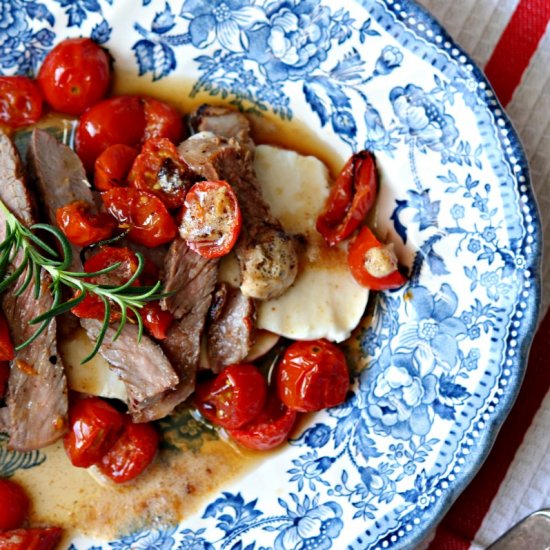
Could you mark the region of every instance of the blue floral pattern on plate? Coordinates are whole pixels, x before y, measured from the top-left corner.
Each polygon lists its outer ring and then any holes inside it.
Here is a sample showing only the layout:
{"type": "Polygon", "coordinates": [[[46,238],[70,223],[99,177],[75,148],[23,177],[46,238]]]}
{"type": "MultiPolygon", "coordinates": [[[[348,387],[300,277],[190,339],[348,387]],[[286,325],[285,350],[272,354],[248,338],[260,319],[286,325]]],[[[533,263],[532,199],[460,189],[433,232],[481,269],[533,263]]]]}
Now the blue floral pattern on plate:
{"type": "MultiPolygon", "coordinates": [[[[230,484],[201,511],[177,528],[145,530],[108,543],[77,539],[70,548],[90,550],[112,548],[283,550],[313,548],[406,548],[417,542],[442,514],[479,466],[518,389],[536,317],[539,284],[540,228],[521,145],[482,74],[429,16],[409,0],[299,0],[141,0],[141,10],[124,10],[131,3],[120,0],[0,0],[0,71],[33,74],[52,45],[68,35],[90,35],[113,50],[131,52],[127,68],[155,82],[184,72],[194,80],[191,96],[206,93],[252,113],[272,113],[283,119],[297,118],[320,133],[346,158],[353,149],[374,149],[383,179],[379,228],[391,235],[402,256],[410,258],[410,281],[403,290],[378,294],[372,315],[355,336],[365,368],[358,373],[352,397],[342,406],[316,415],[288,447],[237,484],[230,484]],[[265,489],[259,493],[257,479],[264,480],[265,489]]],[[[29,467],[41,461],[40,455],[18,457],[17,467],[29,467]]]]}

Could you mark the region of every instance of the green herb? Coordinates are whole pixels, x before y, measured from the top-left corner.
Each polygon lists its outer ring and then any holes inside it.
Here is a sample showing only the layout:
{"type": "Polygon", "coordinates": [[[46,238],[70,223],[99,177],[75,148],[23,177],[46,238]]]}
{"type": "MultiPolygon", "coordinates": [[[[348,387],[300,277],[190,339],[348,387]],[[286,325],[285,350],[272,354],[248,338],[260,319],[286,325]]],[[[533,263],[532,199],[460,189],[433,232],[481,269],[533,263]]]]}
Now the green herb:
{"type": "Polygon", "coordinates": [[[39,324],[38,328],[30,338],[15,348],[19,350],[30,344],[47,328],[52,318],[65,312],[76,306],[89,294],[99,296],[105,307],[105,314],[102,327],[93,350],[82,362],[88,362],[98,351],[105,337],[113,304],[120,310],[120,320],[114,339],[118,338],[129,319],[128,313],[132,312],[138,325],[138,344],[143,332],[143,321],[139,310],[148,302],[167,296],[162,291],[160,280],[153,286],[132,286],[144,269],[144,257],[137,252],[138,268],[128,281],[118,286],[97,284],[84,279],[105,274],[115,270],[122,264],[118,262],[100,271],[92,273],[69,271],[73,258],[71,246],[64,234],[57,228],[51,225],[38,223],[28,228],[21,223],[0,200],[0,208],[6,219],[6,238],[0,245],[0,293],[18,281],[23,273],[26,273],[23,281],[16,290],[16,296],[20,295],[33,283],[34,295],[37,300],[41,292],[41,271],[47,272],[52,280],[49,290],[53,297],[52,308],[32,320],[30,324],[39,324]],[[36,235],[36,231],[43,231],[51,234],[57,240],[61,250],[60,255],[42,239],[36,235]],[[76,297],[63,302],[63,287],[68,287],[76,291],[76,297]],[[17,268],[10,272],[9,267],[16,259],[17,268]]]}

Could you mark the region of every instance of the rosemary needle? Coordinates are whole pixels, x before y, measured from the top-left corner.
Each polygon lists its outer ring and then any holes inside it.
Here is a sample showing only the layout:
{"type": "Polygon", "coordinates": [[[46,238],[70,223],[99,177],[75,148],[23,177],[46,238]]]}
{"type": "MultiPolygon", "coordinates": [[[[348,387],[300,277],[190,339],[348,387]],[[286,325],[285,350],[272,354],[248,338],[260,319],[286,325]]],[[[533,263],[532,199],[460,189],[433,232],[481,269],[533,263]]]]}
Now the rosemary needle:
{"type": "Polygon", "coordinates": [[[118,338],[129,319],[128,311],[134,315],[139,328],[138,343],[142,335],[143,325],[140,310],[147,302],[160,299],[165,296],[160,280],[153,286],[132,286],[144,269],[144,257],[137,252],[138,264],[136,271],[128,281],[118,286],[93,283],[86,279],[108,273],[120,266],[120,261],[96,273],[74,272],[69,270],[73,258],[71,246],[64,234],[57,228],[51,225],[39,223],[28,228],[17,219],[0,199],[0,209],[6,220],[6,233],[4,241],[0,245],[0,292],[20,281],[25,272],[25,276],[15,292],[19,297],[32,283],[36,300],[42,291],[41,278],[42,271],[50,275],[51,281],[48,291],[53,295],[53,303],[50,309],[33,319],[30,323],[40,325],[30,338],[15,348],[19,350],[30,344],[47,328],[52,318],[72,309],[89,294],[98,296],[105,305],[105,314],[102,326],[93,351],[83,362],[89,361],[98,351],[103,341],[109,325],[110,313],[114,304],[120,311],[120,320],[114,339],[118,338]],[[57,241],[61,250],[61,255],[35,233],[39,230],[50,233],[57,241]],[[75,292],[75,297],[67,301],[63,301],[63,287],[72,288],[75,292]],[[15,264],[14,269],[9,269],[11,264],[15,264]]]}

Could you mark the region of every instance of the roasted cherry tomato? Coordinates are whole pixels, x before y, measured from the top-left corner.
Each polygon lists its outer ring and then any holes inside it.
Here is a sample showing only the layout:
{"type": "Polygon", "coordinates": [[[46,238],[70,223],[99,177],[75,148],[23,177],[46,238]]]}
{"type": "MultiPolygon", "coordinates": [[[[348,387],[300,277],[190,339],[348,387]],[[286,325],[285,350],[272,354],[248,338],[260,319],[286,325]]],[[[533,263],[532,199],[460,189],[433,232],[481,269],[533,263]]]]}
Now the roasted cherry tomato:
{"type": "Polygon", "coordinates": [[[178,144],[183,140],[184,134],[184,128],[181,114],[172,106],[160,101],[146,97],[143,102],[145,117],[145,126],[144,139],[147,140],[153,138],[168,138],[173,144],[178,144]]]}
{"type": "Polygon", "coordinates": [[[62,529],[58,527],[19,529],[0,532],[0,550],[53,550],[60,541],[62,533],[62,529]]]}
{"type": "Polygon", "coordinates": [[[0,122],[12,128],[17,128],[27,125],[36,123],[40,118],[42,113],[42,97],[39,89],[31,79],[21,76],[0,76],[0,122]]]}
{"type": "Polygon", "coordinates": [[[135,160],[128,176],[129,185],[140,190],[148,191],[161,199],[168,209],[178,208],[183,205],[190,179],[190,172],[188,166],[179,155],[176,146],[167,138],[151,138],[145,142],[141,151],[135,160]]]}
{"type": "Polygon", "coordinates": [[[10,365],[8,361],[0,361],[0,399],[4,398],[6,393],[10,371],[10,365]]]}
{"type": "Polygon", "coordinates": [[[348,368],[344,354],[336,345],[323,339],[321,340],[295,342],[288,347],[278,367],[277,376],[277,388],[279,397],[284,404],[293,410],[303,412],[316,411],[338,405],[344,402],[350,385],[348,368]]]}
{"type": "Polygon", "coordinates": [[[110,82],[110,64],[108,55],[100,46],[88,38],[73,38],[65,40],[52,49],[45,58],[38,74],[38,82],[45,99],[55,110],[72,115],[79,115],[86,109],[95,104],[105,96],[110,82]]]}
{"type": "Polygon", "coordinates": [[[199,254],[207,258],[215,258],[225,255],[232,249],[238,238],[242,224],[242,217],[237,198],[231,186],[226,181],[203,181],[194,184],[186,195],[179,230],[181,237],[186,240],[189,247],[199,254]]]}
{"type": "Polygon", "coordinates": [[[243,363],[228,366],[218,374],[216,378],[198,386],[195,396],[197,405],[203,416],[215,424],[230,429],[240,428],[255,418],[262,410],[265,404],[267,392],[267,382],[255,365],[243,363]]]}
{"type": "Polygon", "coordinates": [[[97,465],[102,472],[117,484],[132,480],[144,471],[154,459],[158,448],[159,440],[158,433],[150,423],[136,424],[126,419],[123,431],[114,444],[97,465]]]}
{"type": "Polygon", "coordinates": [[[398,270],[398,261],[392,245],[381,244],[368,227],[364,227],[350,245],[348,253],[348,263],[351,273],[358,283],[372,290],[386,290],[399,288],[404,285],[407,279],[398,270]]]}
{"type": "MultiPolygon", "coordinates": [[[[88,281],[98,284],[113,285],[120,285],[126,283],[137,270],[139,263],[136,254],[128,248],[124,247],[118,247],[102,246],[98,252],[89,258],[84,265],[84,270],[89,273],[93,273],[98,272],[117,263],[121,263],[117,268],[103,275],[87,278],[88,281]]],[[[77,317],[103,320],[105,316],[105,307],[103,301],[96,294],[88,294],[84,299],[71,310],[77,317]]],[[[120,312],[114,308],[111,309],[110,322],[117,320],[120,316],[120,312]]]]}
{"type": "Polygon", "coordinates": [[[18,484],[8,479],[0,479],[0,531],[5,530],[18,529],[23,523],[27,516],[30,502],[23,488],[18,484]]]}
{"type": "Polygon", "coordinates": [[[73,465],[79,467],[88,467],[99,462],[114,444],[122,430],[124,425],[123,415],[103,399],[96,397],[89,397],[77,401],[69,408],[69,430],[64,438],[65,449],[73,465]]]}
{"type": "Polygon", "coordinates": [[[119,222],[119,227],[130,229],[128,236],[131,240],[149,247],[154,247],[172,241],[177,234],[177,229],[175,224],[164,204],[159,198],[147,192],[131,188],[115,188],[101,194],[107,211],[119,222]]]}
{"type": "Polygon", "coordinates": [[[133,163],[137,155],[136,148],[123,144],[116,144],[109,147],[102,152],[95,161],[94,174],[94,185],[97,190],[102,191],[106,191],[112,188],[126,186],[127,184],[127,178],[133,163]]]}
{"type": "Polygon", "coordinates": [[[145,327],[153,337],[159,340],[165,339],[167,336],[167,332],[173,321],[173,315],[168,311],[163,310],[158,302],[147,302],[140,310],[143,322],[145,327]]]}
{"type": "Polygon", "coordinates": [[[286,441],[290,432],[295,424],[297,413],[284,405],[280,400],[276,394],[270,394],[264,408],[257,417],[240,428],[228,430],[229,435],[238,443],[250,449],[263,451],[272,449],[280,445],[286,441]]]}
{"type": "Polygon", "coordinates": [[[84,247],[106,239],[110,238],[117,225],[116,221],[109,215],[105,213],[92,214],[90,205],[83,201],[77,200],[57,209],[56,216],[57,224],[71,243],[77,246],[84,247]]]}
{"type": "Polygon", "coordinates": [[[104,100],[90,108],[82,114],[75,136],[75,142],[76,150],[85,167],[90,173],[93,169],[95,161],[100,154],[111,145],[122,144],[136,147],[142,140],[145,128],[145,118],[143,104],[140,98],[132,96],[118,96],[104,100]]]}
{"type": "Polygon", "coordinates": [[[375,201],[378,186],[376,170],[373,156],[367,151],[361,151],[350,158],[339,175],[330,192],[324,212],[317,219],[316,228],[330,246],[335,245],[351,235],[364,219],[366,215],[372,207],[375,201]]]}
{"type": "Polygon", "coordinates": [[[0,310],[0,361],[11,361],[14,357],[14,348],[11,337],[7,321],[3,313],[0,310]]]}

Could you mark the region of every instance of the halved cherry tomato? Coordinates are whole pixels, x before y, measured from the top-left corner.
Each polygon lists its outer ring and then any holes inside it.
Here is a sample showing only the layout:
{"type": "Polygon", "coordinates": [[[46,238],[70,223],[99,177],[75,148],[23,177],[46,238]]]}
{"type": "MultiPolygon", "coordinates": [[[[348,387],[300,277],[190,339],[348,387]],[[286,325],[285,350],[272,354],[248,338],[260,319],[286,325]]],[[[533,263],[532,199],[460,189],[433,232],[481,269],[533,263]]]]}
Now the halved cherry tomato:
{"type": "Polygon", "coordinates": [[[8,361],[0,361],[0,399],[4,398],[6,393],[8,381],[10,373],[10,365],[8,361]]]}
{"type": "Polygon", "coordinates": [[[8,479],[0,479],[0,531],[5,530],[10,530],[19,528],[23,523],[27,516],[30,504],[28,496],[20,485],[8,479]]]}
{"type": "Polygon", "coordinates": [[[0,310],[0,361],[11,361],[14,357],[14,348],[11,337],[7,321],[3,313],[0,310]]]}
{"type": "Polygon", "coordinates": [[[293,410],[303,412],[316,411],[338,405],[344,402],[350,385],[347,363],[343,352],[334,344],[326,340],[322,339],[313,341],[300,341],[292,343],[286,350],[278,367],[277,376],[277,389],[279,397],[284,404],[293,410]]]}
{"type": "Polygon", "coordinates": [[[228,429],[240,428],[255,418],[262,410],[265,404],[267,392],[267,384],[265,379],[258,369],[252,364],[243,363],[228,366],[218,374],[216,378],[198,386],[195,396],[197,406],[202,415],[213,423],[228,429]]]}
{"type": "Polygon", "coordinates": [[[398,271],[398,261],[392,246],[381,244],[368,227],[364,227],[350,245],[348,253],[348,263],[351,273],[358,283],[372,290],[386,290],[400,288],[408,279],[398,271]]]}
{"type": "MultiPolygon", "coordinates": [[[[103,275],[96,276],[87,278],[86,280],[97,284],[114,285],[120,285],[126,283],[136,271],[139,264],[136,254],[127,247],[117,247],[103,246],[98,252],[89,258],[84,265],[84,270],[89,273],[98,272],[116,263],[121,263],[117,268],[103,275]]],[[[102,300],[95,294],[88,294],[81,302],[71,309],[72,313],[80,318],[98,319],[103,321],[105,314],[105,306],[102,300]]],[[[114,308],[111,310],[110,321],[113,322],[120,317],[120,312],[114,308]]]]}
{"type": "Polygon", "coordinates": [[[62,529],[58,527],[19,529],[0,532],[0,550],[53,550],[60,541],[62,533],[62,529]]]}
{"type": "Polygon", "coordinates": [[[103,49],[89,38],[73,38],[65,40],[54,47],[45,58],[37,77],[38,83],[46,100],[55,110],[72,115],[79,115],[104,97],[110,82],[110,68],[109,57],[103,49]]]}
{"type": "Polygon", "coordinates": [[[168,138],[173,144],[178,144],[183,140],[184,134],[184,128],[181,114],[177,109],[165,103],[151,98],[145,97],[143,103],[146,123],[145,126],[144,139],[147,140],[153,138],[168,138]]]}
{"type": "Polygon", "coordinates": [[[350,158],[340,173],[330,192],[324,212],[317,219],[316,228],[330,246],[333,246],[350,236],[361,223],[375,202],[378,184],[375,164],[373,156],[367,151],[361,151],[350,158]]]}
{"type": "Polygon", "coordinates": [[[134,96],[118,96],[104,100],[90,108],[82,114],[75,135],[75,142],[76,150],[85,167],[90,173],[93,169],[95,161],[100,154],[111,145],[120,144],[135,146],[141,142],[144,134],[145,126],[145,118],[142,100],[134,96]]]}
{"type": "Polygon", "coordinates": [[[228,430],[229,435],[238,443],[250,449],[263,451],[272,449],[280,445],[285,442],[296,421],[297,413],[284,405],[275,393],[271,393],[267,399],[266,405],[256,418],[251,421],[240,428],[228,430]]]}
{"type": "Polygon", "coordinates": [[[199,254],[207,258],[216,258],[225,255],[232,249],[238,238],[242,224],[242,217],[237,198],[231,186],[226,181],[203,181],[194,184],[186,195],[179,230],[181,237],[186,240],[189,247],[199,254]]]}
{"type": "Polygon", "coordinates": [[[92,214],[90,205],[84,201],[77,200],[57,209],[56,216],[57,224],[71,243],[77,246],[84,247],[106,239],[110,238],[117,225],[116,221],[109,215],[105,213],[92,214]]]}
{"type": "Polygon", "coordinates": [[[116,144],[109,147],[102,152],[95,161],[94,174],[94,185],[97,190],[101,191],[105,191],[115,187],[127,186],[127,177],[137,154],[136,148],[123,144],[116,144]]]}
{"type": "Polygon", "coordinates": [[[149,247],[154,247],[171,241],[177,236],[177,229],[175,224],[164,204],[159,198],[147,192],[131,188],[115,188],[102,193],[102,199],[108,212],[118,221],[121,228],[131,228],[128,235],[131,240],[149,247]]]}
{"type": "Polygon", "coordinates": [[[167,338],[167,332],[171,325],[174,318],[172,314],[168,311],[163,310],[158,302],[148,302],[140,309],[141,316],[145,327],[154,338],[161,340],[167,338]]]}
{"type": "Polygon", "coordinates": [[[128,180],[131,187],[150,192],[163,201],[167,208],[172,209],[178,208],[183,205],[186,192],[190,184],[190,171],[187,165],[179,155],[178,151],[174,144],[167,138],[151,138],[145,142],[140,153],[135,160],[128,176],[128,180]]]}
{"type": "Polygon", "coordinates": [[[17,128],[27,125],[36,123],[40,118],[42,113],[42,97],[39,89],[31,79],[21,76],[0,76],[0,122],[12,128],[17,128]]]}
{"type": "Polygon", "coordinates": [[[124,416],[103,399],[96,397],[90,397],[77,400],[69,409],[69,430],[64,439],[64,445],[68,456],[74,466],[81,467],[88,467],[99,462],[115,443],[124,426],[124,416]]]}
{"type": "Polygon", "coordinates": [[[133,423],[127,419],[122,433],[113,445],[97,464],[102,473],[103,473],[116,483],[122,483],[133,479],[143,472],[153,460],[157,452],[159,441],[158,433],[152,425],[147,423],[141,424],[133,423]]]}

